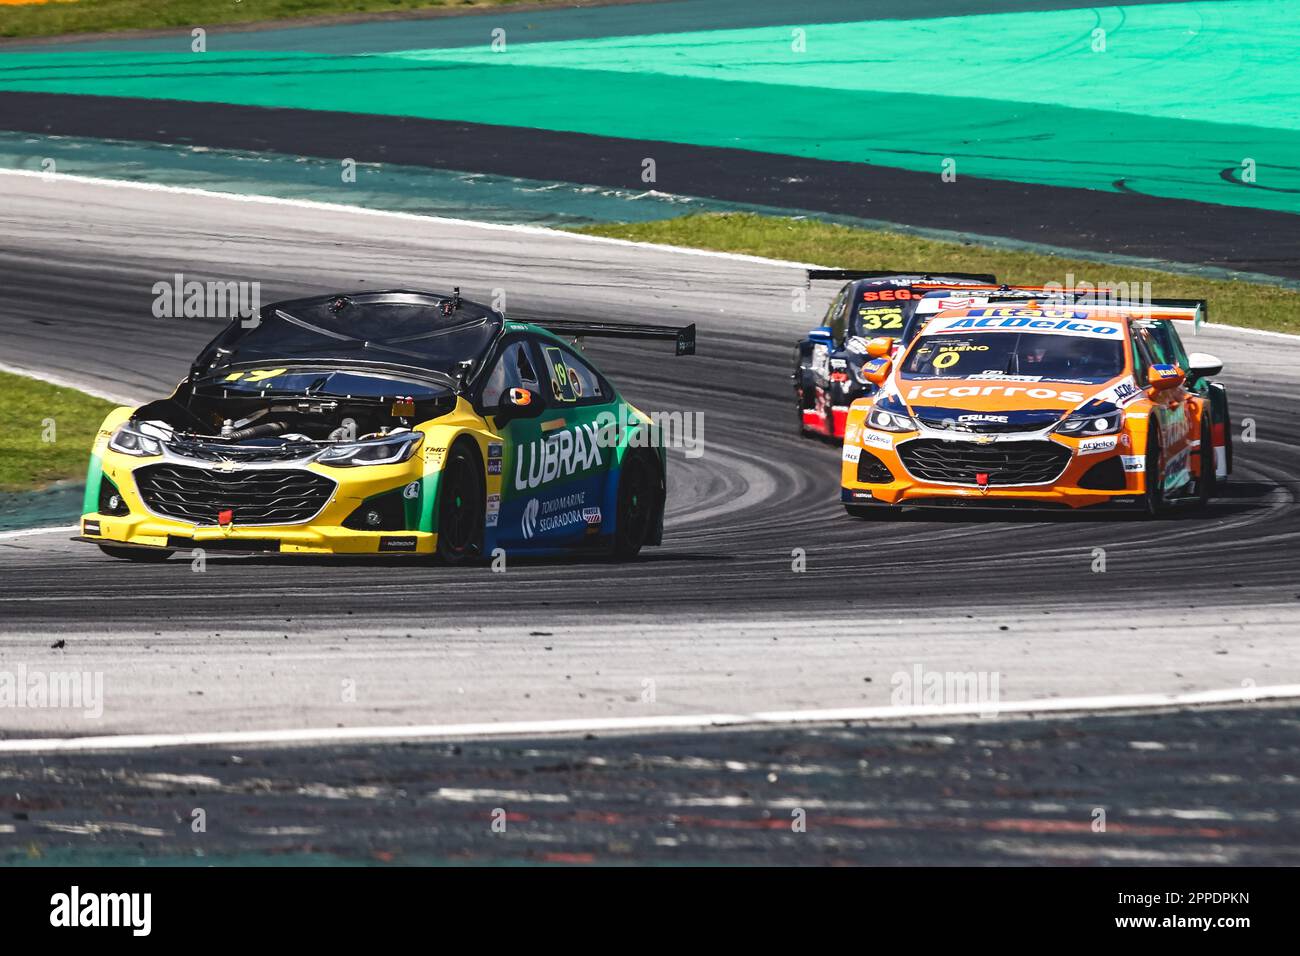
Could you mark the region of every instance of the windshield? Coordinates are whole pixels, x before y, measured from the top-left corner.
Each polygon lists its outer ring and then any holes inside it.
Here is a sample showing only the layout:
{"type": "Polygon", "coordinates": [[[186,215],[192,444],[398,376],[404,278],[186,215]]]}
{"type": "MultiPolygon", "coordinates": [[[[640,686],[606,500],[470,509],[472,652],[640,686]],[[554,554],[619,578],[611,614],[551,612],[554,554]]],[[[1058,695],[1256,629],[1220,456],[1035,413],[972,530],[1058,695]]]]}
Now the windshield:
{"type": "Polygon", "coordinates": [[[395,396],[410,397],[423,400],[447,394],[447,389],[427,383],[419,383],[384,375],[344,369],[299,369],[282,367],[229,372],[224,371],[200,380],[197,384],[203,388],[219,388],[231,394],[321,396],[336,398],[387,398],[395,396]]]}
{"type": "Polygon", "coordinates": [[[877,336],[901,336],[907,318],[915,309],[916,303],[893,303],[865,302],[859,304],[850,329],[850,334],[869,338],[877,336]]]}
{"type": "Polygon", "coordinates": [[[1046,380],[1072,382],[1100,383],[1120,375],[1124,366],[1123,341],[1054,333],[977,332],[973,333],[943,333],[925,336],[907,356],[901,374],[904,379],[949,378],[1012,378],[1024,381],[1046,380]]]}

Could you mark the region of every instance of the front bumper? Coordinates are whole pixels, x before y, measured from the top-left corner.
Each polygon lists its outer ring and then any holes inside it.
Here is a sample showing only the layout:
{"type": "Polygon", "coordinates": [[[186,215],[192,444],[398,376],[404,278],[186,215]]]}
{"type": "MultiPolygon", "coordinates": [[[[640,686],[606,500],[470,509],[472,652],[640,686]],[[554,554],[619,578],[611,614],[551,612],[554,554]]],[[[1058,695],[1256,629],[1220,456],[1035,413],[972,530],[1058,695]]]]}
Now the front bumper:
{"type": "Polygon", "coordinates": [[[274,527],[234,531],[228,534],[201,529],[173,529],[149,525],[128,529],[111,526],[121,519],[87,514],[82,520],[83,533],[72,540],[119,547],[248,554],[354,555],[381,554],[434,554],[437,547],[437,534],[421,532],[359,532],[341,528],[313,528],[306,532],[296,529],[274,527]],[[92,532],[96,522],[100,529],[99,535],[92,532]]]}
{"type": "MultiPolygon", "coordinates": [[[[1134,443],[1127,435],[1109,436],[1098,451],[1098,439],[1074,439],[1041,435],[1011,437],[1026,445],[1054,446],[1063,462],[1058,472],[1025,484],[998,483],[1005,478],[991,468],[982,484],[975,480],[938,481],[917,475],[917,455],[903,455],[906,442],[927,441],[934,447],[935,438],[911,433],[896,436],[863,428],[851,444],[846,440],[842,461],[841,502],[857,507],[904,506],[1070,510],[1086,508],[1134,509],[1144,507],[1144,460],[1130,451],[1134,443]]],[[[951,439],[953,449],[993,449],[999,444],[951,439]]]]}
{"type": "MultiPolygon", "coordinates": [[[[329,478],[333,487],[310,508],[302,510],[303,519],[287,523],[269,523],[262,512],[240,506],[248,498],[237,489],[222,500],[222,492],[216,490],[210,500],[197,501],[200,510],[229,511],[229,520],[206,519],[184,520],[176,516],[177,505],[161,503],[156,490],[150,491],[150,480],[135,473],[159,464],[159,459],[139,459],[108,451],[100,463],[102,478],[112,482],[128,513],[111,515],[97,509],[82,515],[80,540],[110,546],[234,553],[277,553],[318,555],[433,554],[438,544],[434,516],[437,473],[419,452],[406,463],[340,468],[311,463],[272,467],[329,478]],[[378,529],[358,527],[357,515],[377,503],[381,505],[384,519],[378,529]],[[240,511],[258,514],[244,521],[240,511]]],[[[209,468],[214,481],[228,480],[229,475],[209,468]]],[[[203,463],[185,462],[184,467],[203,467],[203,463]]]]}

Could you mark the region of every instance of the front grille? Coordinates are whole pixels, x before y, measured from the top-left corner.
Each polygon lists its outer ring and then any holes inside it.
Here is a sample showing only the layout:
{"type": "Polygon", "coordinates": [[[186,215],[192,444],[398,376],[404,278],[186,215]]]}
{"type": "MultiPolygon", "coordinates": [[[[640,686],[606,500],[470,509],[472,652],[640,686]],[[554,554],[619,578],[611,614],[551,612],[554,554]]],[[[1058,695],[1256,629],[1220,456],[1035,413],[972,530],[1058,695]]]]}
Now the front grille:
{"type": "Polygon", "coordinates": [[[153,513],[198,525],[217,525],[220,511],[231,510],[234,525],[264,525],[302,523],[309,520],[321,511],[333,493],[336,484],[330,479],[306,470],[251,469],[226,473],[202,468],[157,463],[140,469],[135,472],[137,486],[146,505],[153,513]]]}
{"type": "Polygon", "coordinates": [[[915,439],[898,445],[898,450],[905,467],[916,478],[923,481],[948,484],[978,485],[977,475],[986,473],[988,486],[1002,486],[1049,483],[1063,472],[1071,457],[1070,449],[1051,441],[998,442],[985,445],[972,442],[950,442],[933,439],[915,439]]]}
{"type": "Polygon", "coordinates": [[[889,484],[895,479],[886,465],[876,456],[865,450],[861,450],[857,471],[857,479],[860,483],[869,484],[889,484]]]}

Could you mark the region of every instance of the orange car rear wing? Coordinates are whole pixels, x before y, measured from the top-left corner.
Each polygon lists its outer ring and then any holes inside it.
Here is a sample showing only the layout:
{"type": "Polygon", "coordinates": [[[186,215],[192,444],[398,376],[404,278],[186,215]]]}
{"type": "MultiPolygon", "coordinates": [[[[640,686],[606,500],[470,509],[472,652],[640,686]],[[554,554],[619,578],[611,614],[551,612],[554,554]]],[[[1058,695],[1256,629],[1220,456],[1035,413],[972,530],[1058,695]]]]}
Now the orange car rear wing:
{"type": "MultiPolygon", "coordinates": [[[[1027,309],[1040,308],[1075,309],[1103,318],[1134,317],[1150,321],[1176,320],[1194,322],[1197,329],[1206,320],[1208,305],[1207,300],[1183,299],[1153,299],[1148,302],[1096,302],[1079,301],[1067,302],[1053,301],[1053,297],[1044,296],[1045,302],[1017,297],[999,300],[997,296],[990,296],[981,308],[994,305],[998,301],[1027,309]]],[[[966,314],[967,306],[942,311],[933,316],[956,317],[966,314]]]]}
{"type": "Polygon", "coordinates": [[[1096,303],[1080,302],[1070,303],[1075,307],[1081,307],[1092,313],[1114,313],[1118,315],[1135,316],[1144,320],[1157,321],[1169,320],[1192,321],[1197,329],[1208,317],[1208,301],[1201,299],[1161,299],[1145,301],[1122,301],[1114,302],[1104,301],[1096,303]]]}
{"type": "MultiPolygon", "coordinates": [[[[1172,320],[1193,321],[1197,327],[1208,320],[1208,300],[1188,298],[1155,298],[1144,300],[1136,300],[1115,296],[1113,288],[1065,288],[1034,286],[1004,286],[964,286],[957,295],[974,295],[985,299],[988,305],[1001,302],[1027,305],[1035,301],[1031,293],[1042,293],[1043,298],[1054,302],[1065,300],[1075,306],[1092,309],[1109,309],[1126,314],[1140,313],[1142,318],[1154,320],[1172,320]]],[[[945,287],[939,286],[934,291],[945,291],[945,287]]]]}

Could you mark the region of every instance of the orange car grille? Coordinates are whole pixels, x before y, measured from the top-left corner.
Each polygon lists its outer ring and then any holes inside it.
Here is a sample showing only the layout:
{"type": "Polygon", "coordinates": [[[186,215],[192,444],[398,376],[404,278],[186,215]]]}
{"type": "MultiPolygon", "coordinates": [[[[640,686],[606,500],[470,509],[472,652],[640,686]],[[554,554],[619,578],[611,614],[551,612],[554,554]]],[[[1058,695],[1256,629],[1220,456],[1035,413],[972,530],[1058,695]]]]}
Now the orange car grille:
{"type": "Polygon", "coordinates": [[[909,473],[916,479],[932,483],[1001,486],[1050,483],[1060,476],[1072,456],[1068,448],[1054,442],[1041,440],[1035,441],[1001,442],[985,445],[969,442],[950,442],[933,439],[914,439],[898,446],[898,452],[909,473]]]}

